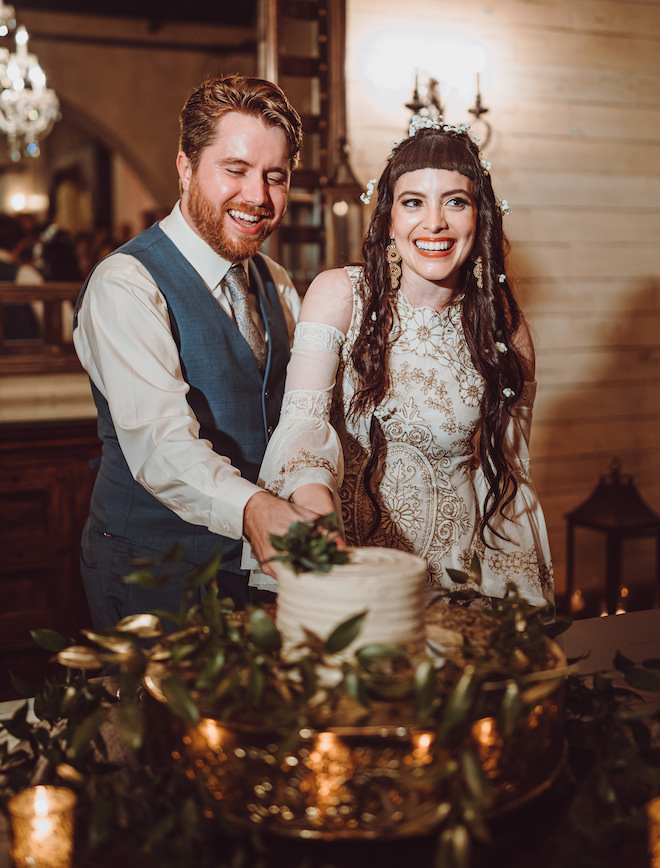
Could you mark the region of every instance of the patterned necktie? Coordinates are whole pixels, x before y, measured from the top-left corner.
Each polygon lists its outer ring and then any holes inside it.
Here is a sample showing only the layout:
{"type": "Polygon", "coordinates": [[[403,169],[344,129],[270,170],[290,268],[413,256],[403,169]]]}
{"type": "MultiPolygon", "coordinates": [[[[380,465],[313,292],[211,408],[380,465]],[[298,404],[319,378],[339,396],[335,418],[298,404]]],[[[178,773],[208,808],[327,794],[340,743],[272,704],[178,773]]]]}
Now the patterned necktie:
{"type": "Polygon", "coordinates": [[[224,279],[224,283],[230,295],[235,319],[239,330],[247,342],[252,351],[260,371],[263,372],[265,368],[267,355],[266,344],[251,315],[248,303],[248,288],[246,272],[241,263],[231,266],[224,279]]]}

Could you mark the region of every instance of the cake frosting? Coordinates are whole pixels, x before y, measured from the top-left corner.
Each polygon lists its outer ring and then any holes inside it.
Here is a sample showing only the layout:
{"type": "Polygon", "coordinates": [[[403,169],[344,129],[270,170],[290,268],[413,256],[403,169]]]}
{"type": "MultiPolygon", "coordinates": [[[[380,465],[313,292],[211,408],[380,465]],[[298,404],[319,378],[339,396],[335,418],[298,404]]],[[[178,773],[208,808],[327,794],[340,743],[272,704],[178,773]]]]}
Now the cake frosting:
{"type": "Polygon", "coordinates": [[[284,654],[289,653],[299,643],[305,641],[305,628],[325,640],[339,624],[360,613],[367,612],[360,634],[340,656],[351,657],[361,647],[374,643],[389,643],[406,645],[411,653],[423,652],[425,640],[424,624],[426,601],[424,592],[427,570],[425,561],[411,553],[380,547],[356,547],[347,549],[350,559],[348,563],[334,566],[328,573],[310,572],[296,573],[286,564],[280,563],[276,566],[278,581],[277,626],[282,636],[284,654]]]}

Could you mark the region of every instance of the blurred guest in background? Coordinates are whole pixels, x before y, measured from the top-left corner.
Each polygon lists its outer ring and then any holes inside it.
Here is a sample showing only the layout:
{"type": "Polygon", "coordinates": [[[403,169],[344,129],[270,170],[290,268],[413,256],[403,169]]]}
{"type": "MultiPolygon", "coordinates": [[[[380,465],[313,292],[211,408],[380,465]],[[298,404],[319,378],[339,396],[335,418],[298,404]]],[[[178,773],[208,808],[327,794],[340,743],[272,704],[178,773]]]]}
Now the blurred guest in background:
{"type": "MultiPolygon", "coordinates": [[[[0,213],[0,280],[25,285],[39,284],[43,282],[42,274],[31,264],[20,261],[26,235],[20,220],[12,215],[0,213]]],[[[40,337],[43,312],[42,306],[38,303],[33,303],[4,305],[4,336],[5,340],[28,339],[35,339],[40,337]]]]}

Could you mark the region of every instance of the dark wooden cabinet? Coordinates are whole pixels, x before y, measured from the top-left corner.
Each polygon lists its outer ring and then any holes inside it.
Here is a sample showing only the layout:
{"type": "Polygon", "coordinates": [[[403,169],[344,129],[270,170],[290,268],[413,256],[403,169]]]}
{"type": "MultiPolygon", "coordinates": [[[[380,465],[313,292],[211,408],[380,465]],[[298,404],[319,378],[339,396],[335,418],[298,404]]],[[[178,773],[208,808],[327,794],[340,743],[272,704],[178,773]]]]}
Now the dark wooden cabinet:
{"type": "Polygon", "coordinates": [[[38,687],[49,669],[48,656],[35,646],[29,631],[40,628],[50,628],[74,639],[89,620],[79,569],[80,536],[87,514],[95,473],[89,461],[99,456],[101,448],[96,435],[96,420],[76,420],[5,423],[0,426],[0,698],[13,698],[9,676],[10,669],[22,678],[38,687]]]}

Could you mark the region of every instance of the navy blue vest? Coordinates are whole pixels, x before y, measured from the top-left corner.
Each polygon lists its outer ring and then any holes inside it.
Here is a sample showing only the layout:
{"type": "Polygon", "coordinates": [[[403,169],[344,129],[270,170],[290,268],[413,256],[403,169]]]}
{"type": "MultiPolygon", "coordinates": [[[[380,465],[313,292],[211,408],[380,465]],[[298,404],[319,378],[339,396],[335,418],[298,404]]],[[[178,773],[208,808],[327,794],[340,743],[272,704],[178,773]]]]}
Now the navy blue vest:
{"type": "MultiPolygon", "coordinates": [[[[278,292],[264,259],[258,253],[249,263],[251,286],[255,286],[268,336],[268,363],[262,377],[249,346],[229,317],[192,266],[157,224],[122,246],[118,252],[132,255],[146,267],[166,300],[173,336],[179,352],[183,377],[191,388],[186,398],[200,424],[200,438],[209,440],[215,452],[228,458],[245,479],[256,481],[270,431],[278,424],[289,352],[289,336],[278,292]]],[[[144,556],[153,558],[167,551],[177,540],[182,546],[185,560],[198,565],[222,549],[222,569],[234,572],[240,571],[241,542],[213,534],[207,528],[185,522],[133,479],[118,443],[107,402],[92,383],[92,392],[98,412],[98,432],[103,444],[102,457],[90,507],[90,520],[99,530],[128,539],[144,549],[144,556]]],[[[77,311],[88,283],[88,277],[75,307],[77,311]]]]}

